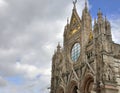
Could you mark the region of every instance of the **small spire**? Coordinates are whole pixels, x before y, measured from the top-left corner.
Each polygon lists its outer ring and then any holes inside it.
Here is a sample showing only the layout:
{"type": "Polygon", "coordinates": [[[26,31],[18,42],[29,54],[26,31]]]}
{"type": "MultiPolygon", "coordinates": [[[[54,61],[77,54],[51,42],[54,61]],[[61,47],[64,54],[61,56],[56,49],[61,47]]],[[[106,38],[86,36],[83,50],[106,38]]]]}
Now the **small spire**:
{"type": "Polygon", "coordinates": [[[102,13],[100,7],[98,11],[98,16],[102,16],[102,13]]]}
{"type": "Polygon", "coordinates": [[[97,22],[96,21],[96,17],[94,20],[94,26],[97,22]]]}
{"type": "Polygon", "coordinates": [[[60,42],[58,42],[57,48],[57,52],[60,52],[61,46],[60,47],[60,42]]]}
{"type": "Polygon", "coordinates": [[[87,0],[85,0],[85,5],[84,12],[87,13],[88,11],[88,6],[87,8],[88,3],[87,5],[87,0]]]}
{"type": "Polygon", "coordinates": [[[105,14],[105,22],[107,22],[107,18],[105,14]]]}
{"type": "Polygon", "coordinates": [[[74,8],[75,10],[76,6],[77,0],[74,1],[74,0],[73,1],[74,8]]]}
{"type": "Polygon", "coordinates": [[[104,21],[105,21],[105,25],[111,24],[109,22],[109,20],[108,22],[106,15],[104,21]]]}
{"type": "Polygon", "coordinates": [[[97,14],[98,16],[98,21],[101,22],[99,21],[103,20],[102,14],[103,15],[100,8],[99,9],[97,14]]]}
{"type": "Polygon", "coordinates": [[[85,6],[87,9],[87,0],[85,0],[85,6]]]}
{"type": "Polygon", "coordinates": [[[67,17],[67,24],[69,24],[69,17],[67,17]]]}

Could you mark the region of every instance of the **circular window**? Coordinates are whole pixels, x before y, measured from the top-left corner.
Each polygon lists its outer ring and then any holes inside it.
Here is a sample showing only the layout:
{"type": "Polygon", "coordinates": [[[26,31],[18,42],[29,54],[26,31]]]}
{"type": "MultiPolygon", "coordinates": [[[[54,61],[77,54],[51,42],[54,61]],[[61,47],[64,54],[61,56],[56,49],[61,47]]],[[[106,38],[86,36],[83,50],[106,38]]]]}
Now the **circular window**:
{"type": "Polygon", "coordinates": [[[72,48],[71,54],[71,58],[75,63],[77,61],[80,55],[80,44],[79,43],[75,43],[72,48]]]}

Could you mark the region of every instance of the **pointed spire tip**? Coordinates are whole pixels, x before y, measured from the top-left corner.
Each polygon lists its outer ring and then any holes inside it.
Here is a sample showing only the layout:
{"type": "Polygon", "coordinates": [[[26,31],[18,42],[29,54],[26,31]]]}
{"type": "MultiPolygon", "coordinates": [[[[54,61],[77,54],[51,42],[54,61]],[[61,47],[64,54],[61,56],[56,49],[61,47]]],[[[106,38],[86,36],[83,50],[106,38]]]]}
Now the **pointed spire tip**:
{"type": "Polygon", "coordinates": [[[85,7],[87,7],[87,0],[85,0],[85,7]]]}
{"type": "Polygon", "coordinates": [[[69,24],[69,17],[67,17],[67,24],[69,24]]]}
{"type": "Polygon", "coordinates": [[[59,41],[57,47],[57,48],[61,48],[60,43],[59,41]]]}

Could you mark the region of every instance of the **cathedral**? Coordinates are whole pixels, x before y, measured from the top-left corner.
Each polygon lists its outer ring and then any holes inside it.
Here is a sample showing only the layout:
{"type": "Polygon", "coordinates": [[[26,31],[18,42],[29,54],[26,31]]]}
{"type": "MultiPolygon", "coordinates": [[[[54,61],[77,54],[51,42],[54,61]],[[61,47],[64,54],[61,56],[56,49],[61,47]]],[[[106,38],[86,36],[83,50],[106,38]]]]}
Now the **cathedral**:
{"type": "Polygon", "coordinates": [[[67,23],[64,28],[63,39],[63,47],[61,47],[60,44],[57,45],[57,49],[54,54],[52,58],[52,62],[51,81],[51,89],[50,93],[120,93],[120,45],[113,42],[112,39],[111,29],[111,25],[107,18],[103,16],[103,15],[100,9],[98,11],[97,15],[97,19],[94,19],[94,22],[92,26],[92,18],[89,12],[89,10],[87,6],[87,3],[85,1],[85,6],[82,12],[82,16],[80,17],[77,12],[76,5],[76,1],[73,2],[73,7],[71,16],[70,21],[67,21],[67,23]]]}

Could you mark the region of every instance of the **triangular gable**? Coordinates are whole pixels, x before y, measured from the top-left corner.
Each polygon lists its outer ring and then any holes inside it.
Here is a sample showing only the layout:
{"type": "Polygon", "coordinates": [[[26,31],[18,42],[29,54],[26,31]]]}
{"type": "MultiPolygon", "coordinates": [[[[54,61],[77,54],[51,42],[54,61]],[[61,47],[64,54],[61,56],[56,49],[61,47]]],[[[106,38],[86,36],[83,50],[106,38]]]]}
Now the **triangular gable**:
{"type": "Polygon", "coordinates": [[[70,22],[70,32],[69,36],[71,36],[75,33],[80,30],[81,26],[81,22],[80,17],[79,17],[77,12],[76,9],[73,9],[73,10],[70,22]]]}
{"type": "Polygon", "coordinates": [[[79,17],[77,12],[76,9],[73,9],[73,10],[70,22],[70,26],[74,26],[72,25],[80,23],[78,24],[80,25],[81,24],[80,17],[79,17]]]}

